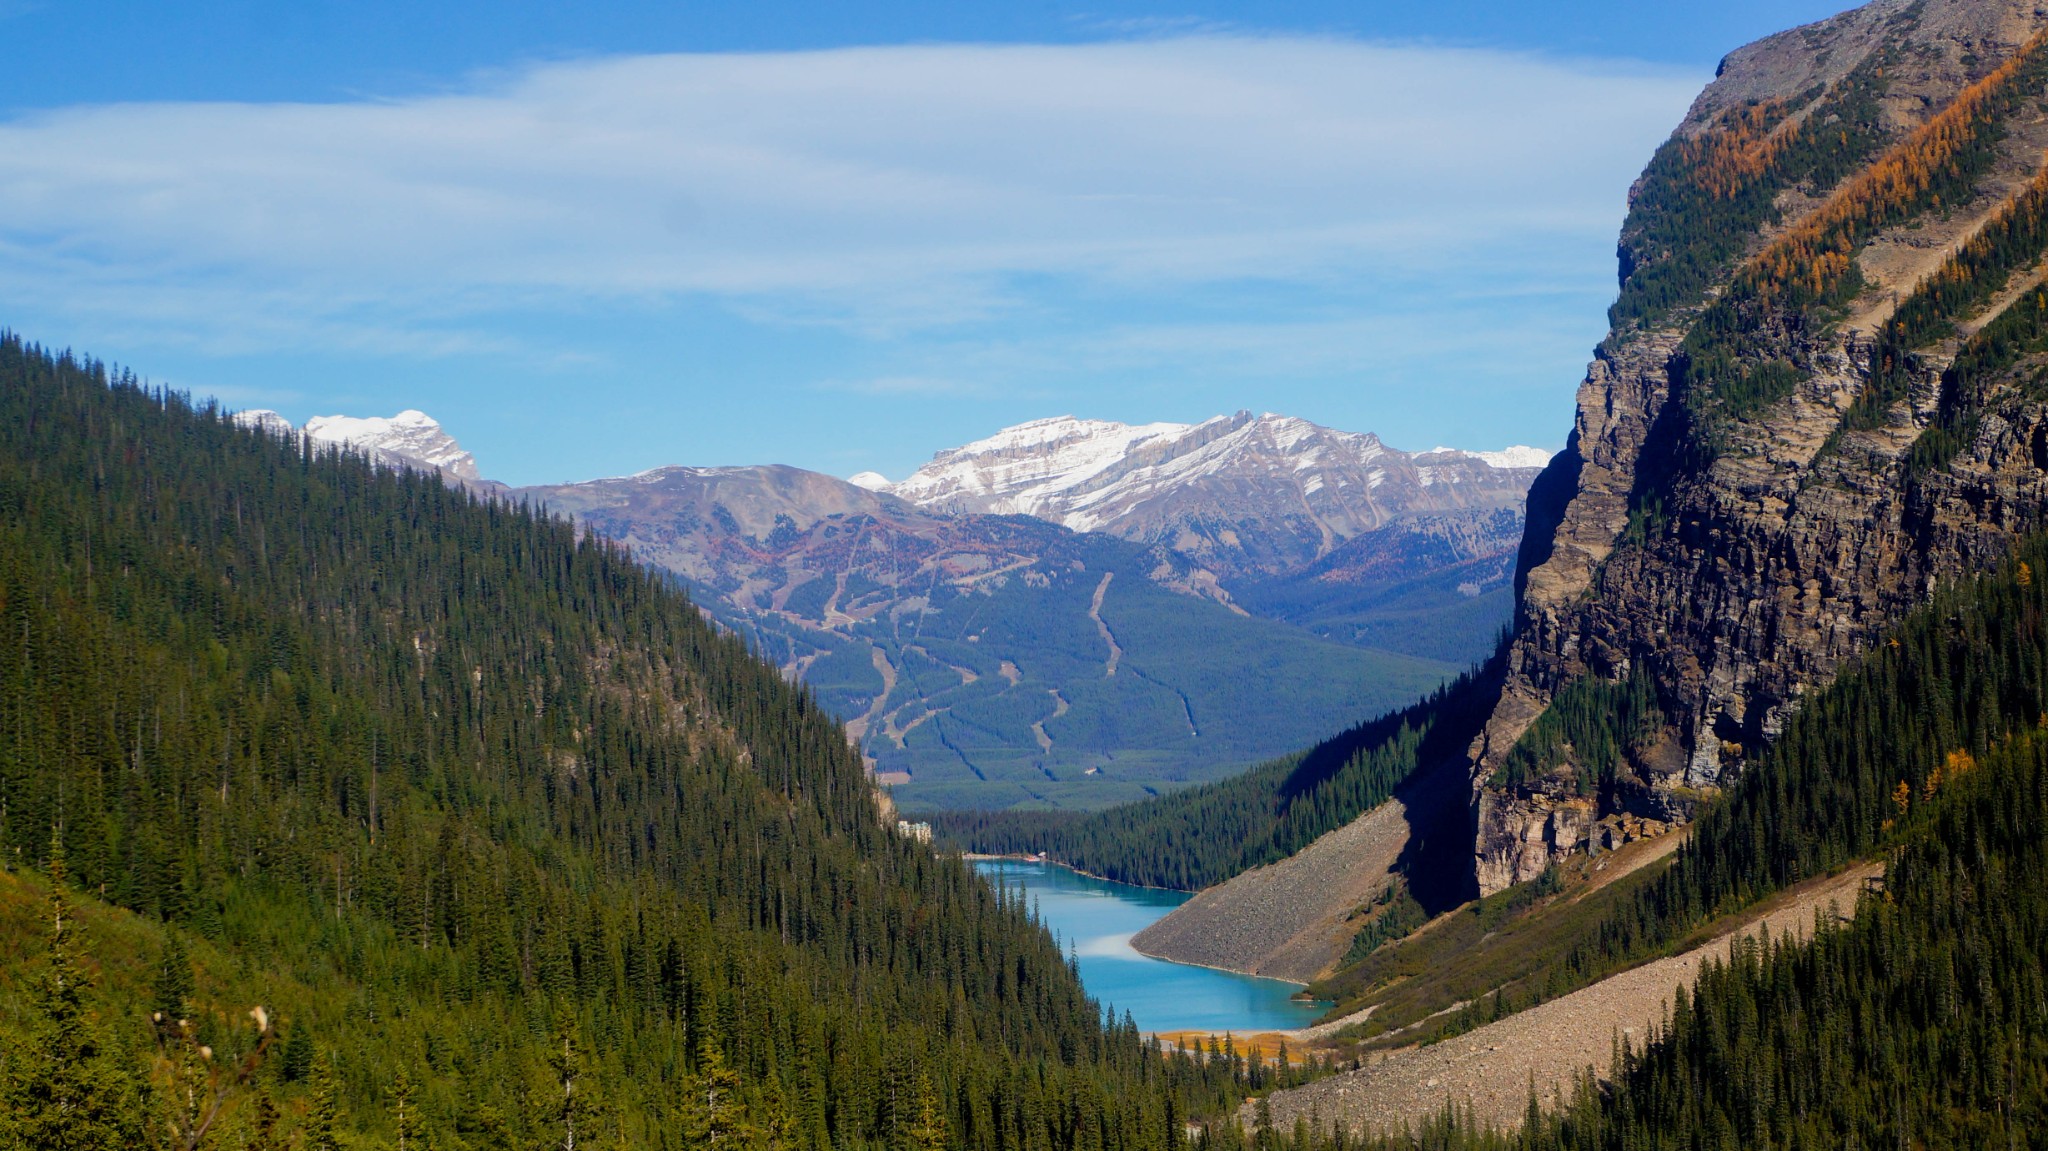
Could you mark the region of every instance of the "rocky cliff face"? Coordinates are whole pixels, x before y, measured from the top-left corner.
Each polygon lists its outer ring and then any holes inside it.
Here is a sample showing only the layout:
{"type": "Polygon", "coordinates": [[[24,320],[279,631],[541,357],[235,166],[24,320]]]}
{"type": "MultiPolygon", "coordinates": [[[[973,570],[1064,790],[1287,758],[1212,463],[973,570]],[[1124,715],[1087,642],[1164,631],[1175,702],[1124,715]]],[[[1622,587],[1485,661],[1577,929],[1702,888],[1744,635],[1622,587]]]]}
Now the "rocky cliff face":
{"type": "Polygon", "coordinates": [[[1937,584],[1985,566],[2040,523],[2048,486],[2043,249],[2048,247],[2046,10],[2027,0],[1887,0],[1734,52],[1636,187],[1620,247],[1623,281],[1613,329],[1582,382],[1571,440],[1532,489],[1520,562],[1516,624],[1499,703],[1472,747],[1478,881],[1485,892],[1534,877],[1556,857],[1686,818],[1694,801],[1775,736],[1802,696],[1937,584]],[[1623,733],[1619,759],[1592,755],[1592,725],[1623,733]]]}

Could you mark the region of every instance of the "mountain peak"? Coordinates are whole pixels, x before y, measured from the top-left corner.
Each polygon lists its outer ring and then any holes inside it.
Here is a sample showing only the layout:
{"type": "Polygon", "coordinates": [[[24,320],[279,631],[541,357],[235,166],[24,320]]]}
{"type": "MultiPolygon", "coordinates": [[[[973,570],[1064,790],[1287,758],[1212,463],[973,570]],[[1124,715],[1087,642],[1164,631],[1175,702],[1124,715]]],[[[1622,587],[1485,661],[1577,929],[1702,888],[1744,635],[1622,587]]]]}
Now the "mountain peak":
{"type": "Polygon", "coordinates": [[[466,450],[430,415],[417,409],[406,409],[390,417],[358,417],[335,415],[310,417],[302,428],[296,428],[281,414],[263,408],[238,412],[233,418],[239,424],[277,434],[300,434],[316,444],[350,447],[388,464],[404,464],[438,471],[455,480],[474,483],[482,481],[473,454],[466,450]]]}
{"type": "Polygon", "coordinates": [[[1222,572],[1298,564],[1319,558],[1346,540],[1411,514],[1517,506],[1547,454],[1524,448],[1498,453],[1439,452],[1428,459],[1389,449],[1376,435],[1333,430],[1299,417],[1242,410],[1193,424],[1164,422],[1136,425],[1064,415],[1021,423],[960,447],[941,451],[909,477],[880,489],[938,513],[1025,514],[1080,531],[1106,531],[1134,541],[1193,549],[1222,572]]]}

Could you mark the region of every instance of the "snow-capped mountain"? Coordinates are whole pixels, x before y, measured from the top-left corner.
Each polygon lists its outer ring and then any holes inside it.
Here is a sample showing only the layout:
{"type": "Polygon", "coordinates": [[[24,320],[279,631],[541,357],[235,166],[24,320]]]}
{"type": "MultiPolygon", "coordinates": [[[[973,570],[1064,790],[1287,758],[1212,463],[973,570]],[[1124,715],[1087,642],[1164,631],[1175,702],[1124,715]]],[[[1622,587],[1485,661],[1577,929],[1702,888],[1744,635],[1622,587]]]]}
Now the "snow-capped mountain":
{"type": "Polygon", "coordinates": [[[1522,446],[1499,452],[1468,452],[1442,448],[1418,454],[1391,449],[1372,434],[1337,431],[1286,415],[1239,413],[1194,424],[1162,423],[1139,425],[1061,417],[1021,424],[965,446],[942,451],[910,477],[892,484],[869,472],[851,482],[906,499],[928,510],[956,514],[1025,514],[1081,531],[1102,531],[1138,542],[1165,545],[1216,568],[1219,574],[1274,573],[1320,560],[1348,541],[1405,519],[1517,510],[1549,453],[1522,446]]]}
{"type": "Polygon", "coordinates": [[[473,454],[463,448],[436,420],[421,411],[409,409],[390,417],[315,416],[299,429],[276,411],[257,409],[236,413],[235,422],[278,434],[297,433],[316,443],[352,447],[387,463],[406,464],[436,470],[451,478],[468,484],[482,481],[473,454]]]}

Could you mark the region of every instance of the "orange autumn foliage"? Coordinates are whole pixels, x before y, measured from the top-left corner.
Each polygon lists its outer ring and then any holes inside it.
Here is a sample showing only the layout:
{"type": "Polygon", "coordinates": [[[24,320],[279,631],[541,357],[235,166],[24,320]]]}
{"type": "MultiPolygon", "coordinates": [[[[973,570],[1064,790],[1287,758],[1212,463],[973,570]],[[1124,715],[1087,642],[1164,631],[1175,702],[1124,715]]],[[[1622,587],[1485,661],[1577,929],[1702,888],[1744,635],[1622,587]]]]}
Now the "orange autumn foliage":
{"type": "Polygon", "coordinates": [[[1790,136],[1775,130],[1784,120],[1787,109],[1783,100],[1771,100],[1735,108],[1725,113],[1715,127],[1681,143],[1679,155],[1695,184],[1718,200],[1732,198],[1748,183],[1762,175],[1790,136]]]}
{"type": "MultiPolygon", "coordinates": [[[[1994,100],[2048,44],[2048,31],[2031,37],[2012,58],[1959,94],[1955,100],[1831,196],[1821,208],[1780,237],[1755,258],[1747,276],[1750,289],[1765,300],[1792,294],[1809,298],[1824,296],[1848,272],[1854,247],[1935,188],[1945,168],[1967,150],[1980,145],[1992,122],[1989,113],[1994,100]]],[[[1941,206],[1938,192],[1932,206],[1941,206]]]]}

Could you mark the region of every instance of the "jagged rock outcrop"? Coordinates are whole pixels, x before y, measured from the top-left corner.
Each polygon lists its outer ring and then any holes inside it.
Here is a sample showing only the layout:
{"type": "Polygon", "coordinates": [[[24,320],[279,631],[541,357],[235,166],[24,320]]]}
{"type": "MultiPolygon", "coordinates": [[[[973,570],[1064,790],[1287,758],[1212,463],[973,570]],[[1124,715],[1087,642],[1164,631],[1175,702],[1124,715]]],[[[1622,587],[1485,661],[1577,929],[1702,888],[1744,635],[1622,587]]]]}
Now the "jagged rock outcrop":
{"type": "Polygon", "coordinates": [[[1831,20],[1771,37],[1733,53],[1635,189],[1620,246],[1623,282],[1614,328],[1582,382],[1572,439],[1533,487],[1518,572],[1518,611],[1500,700],[1472,747],[1478,887],[1486,891],[1531,878],[1624,815],[1674,821],[1776,735],[1801,698],[1939,583],[1984,568],[2040,523],[2048,500],[2048,409],[2036,384],[2048,338],[2026,310],[2040,306],[2045,188],[2048,10],[2028,0],[1883,0],[1831,20]],[[1626,728],[1625,706],[1593,692],[1541,725],[1538,719],[1574,684],[1625,685],[1647,679],[1655,705],[1614,764],[1597,764],[1571,737],[1604,710],[1626,728]]]}

